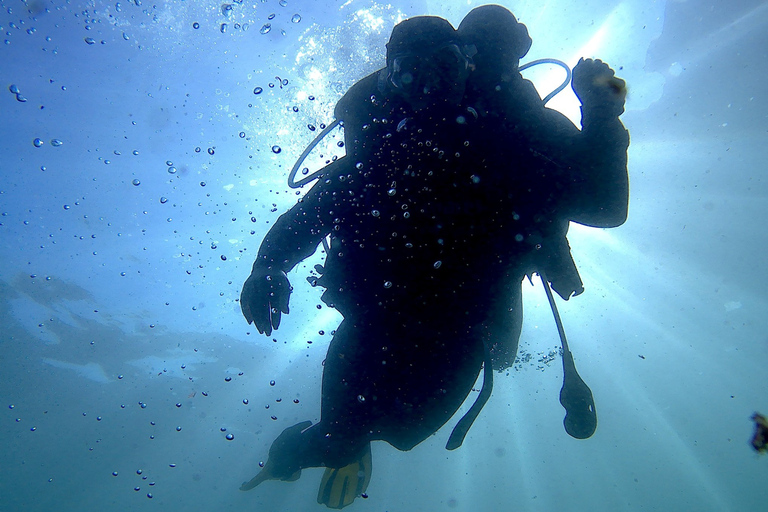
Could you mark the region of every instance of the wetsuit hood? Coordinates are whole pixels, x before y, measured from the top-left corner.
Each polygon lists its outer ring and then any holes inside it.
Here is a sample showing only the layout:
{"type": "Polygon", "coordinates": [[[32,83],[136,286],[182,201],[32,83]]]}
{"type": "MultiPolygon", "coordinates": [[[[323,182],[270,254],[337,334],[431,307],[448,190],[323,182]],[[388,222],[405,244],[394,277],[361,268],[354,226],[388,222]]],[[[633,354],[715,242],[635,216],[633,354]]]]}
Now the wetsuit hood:
{"type": "Polygon", "coordinates": [[[479,56],[484,56],[488,59],[493,58],[505,64],[512,61],[516,62],[526,55],[531,46],[532,42],[525,25],[518,22],[514,15],[507,9],[498,5],[485,5],[474,9],[468,13],[462,21],[458,29],[465,44],[475,44],[479,56]]]}
{"type": "Polygon", "coordinates": [[[389,41],[386,46],[387,50],[386,58],[388,67],[397,55],[430,49],[435,49],[450,43],[459,43],[460,39],[452,25],[445,19],[433,16],[418,16],[402,21],[394,27],[389,41]]]}

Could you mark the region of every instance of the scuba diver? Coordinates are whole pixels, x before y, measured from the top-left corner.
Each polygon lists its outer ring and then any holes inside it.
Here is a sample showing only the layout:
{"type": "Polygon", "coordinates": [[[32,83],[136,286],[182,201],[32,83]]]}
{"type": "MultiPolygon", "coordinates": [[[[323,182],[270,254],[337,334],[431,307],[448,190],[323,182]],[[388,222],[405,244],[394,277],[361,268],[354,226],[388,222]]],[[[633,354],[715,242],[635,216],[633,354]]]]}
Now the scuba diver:
{"type": "Polygon", "coordinates": [[[319,423],[302,422],[284,430],[272,444],[264,469],[240,489],[249,490],[266,480],[296,480],[304,467],[325,467],[317,502],[342,509],[365,491],[371,476],[370,441],[385,440],[399,450],[409,450],[439,430],[464,403],[481,370],[485,368],[483,389],[475,404],[454,430],[446,447],[456,449],[490,394],[490,369],[503,369],[513,364],[521,322],[520,284],[524,275],[545,269],[555,289],[565,298],[582,290],[565,238],[568,220],[603,226],[621,224],[626,216],[626,136],[610,138],[623,108],[623,94],[604,90],[615,84],[612,70],[598,61],[582,61],[574,71],[574,90],[583,100],[584,130],[580,131],[565,119],[548,120],[543,103],[517,72],[517,62],[527,51],[525,40],[512,51],[518,55],[505,63],[509,33],[519,30],[515,16],[485,20],[487,12],[478,7],[467,16],[457,32],[444,18],[416,17],[397,24],[387,45],[386,68],[357,82],[336,106],[337,119],[344,119],[347,155],[324,168],[320,179],[296,205],[280,217],[266,235],[241,295],[242,314],[268,336],[287,312],[291,288],[286,274],[330,235],[330,246],[319,284],[326,289],[321,299],[344,315],[327,351],[322,380],[321,417],[319,423]],[[500,34],[482,33],[487,20],[500,34]]]}
{"type": "MultiPolygon", "coordinates": [[[[627,132],[618,118],[623,111],[626,87],[607,65],[598,60],[581,60],[573,71],[573,88],[583,102],[581,131],[560,112],[546,107],[532,83],[522,77],[519,71],[519,63],[533,44],[525,25],[518,22],[510,11],[498,5],[485,5],[474,9],[467,14],[458,28],[460,50],[468,54],[470,70],[463,101],[473,116],[481,116],[487,125],[508,134],[505,142],[514,144],[518,150],[539,155],[537,164],[545,191],[552,187],[551,178],[557,178],[557,186],[569,189],[558,202],[558,232],[538,248],[538,272],[545,273],[553,289],[565,300],[582,292],[584,288],[572,258],[566,236],[570,220],[587,226],[606,228],[619,226],[626,220],[628,201],[627,150],[629,140],[627,132]]],[[[334,110],[335,119],[344,121],[344,136],[347,153],[355,156],[355,161],[366,161],[369,149],[377,145],[376,140],[363,132],[388,117],[390,103],[376,100],[384,94],[403,94],[407,90],[429,90],[429,81],[440,77],[427,71],[441,60],[421,62],[418,52],[409,52],[406,47],[388,66],[358,81],[339,101],[334,110]],[[413,75],[425,83],[413,84],[413,75]]],[[[519,282],[529,272],[518,268],[500,297],[489,322],[496,336],[490,348],[494,370],[503,371],[514,363],[522,322],[522,293],[519,282]]],[[[341,158],[323,169],[323,174],[332,174],[337,167],[353,165],[352,158],[341,158]]],[[[450,50],[441,57],[452,59],[450,50]]],[[[415,48],[423,43],[413,38],[415,48]]]]}

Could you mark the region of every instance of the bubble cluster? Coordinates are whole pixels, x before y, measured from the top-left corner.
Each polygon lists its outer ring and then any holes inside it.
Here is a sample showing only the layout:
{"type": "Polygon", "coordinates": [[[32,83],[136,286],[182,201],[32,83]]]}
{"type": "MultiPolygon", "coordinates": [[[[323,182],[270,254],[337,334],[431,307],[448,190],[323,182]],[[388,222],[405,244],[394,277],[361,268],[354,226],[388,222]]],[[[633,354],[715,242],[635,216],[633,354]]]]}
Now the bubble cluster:
{"type": "Polygon", "coordinates": [[[9,91],[13,94],[17,95],[16,96],[17,101],[23,103],[27,101],[26,97],[22,96],[20,91],[17,85],[13,84],[12,83],[9,87],[9,91]]]}

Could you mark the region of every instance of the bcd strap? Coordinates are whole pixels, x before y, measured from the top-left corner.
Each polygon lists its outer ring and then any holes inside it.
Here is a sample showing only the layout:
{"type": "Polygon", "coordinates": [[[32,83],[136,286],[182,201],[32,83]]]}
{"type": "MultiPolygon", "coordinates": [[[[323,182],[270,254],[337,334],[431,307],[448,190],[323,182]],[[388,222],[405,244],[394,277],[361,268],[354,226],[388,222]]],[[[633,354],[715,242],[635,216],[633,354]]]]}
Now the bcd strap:
{"type": "Polygon", "coordinates": [[[490,351],[487,342],[483,341],[484,355],[484,363],[483,383],[479,395],[469,410],[459,421],[454,428],[446,445],[446,450],[453,450],[461,446],[467,434],[473,423],[490,397],[493,389],[493,372],[490,351]]]}

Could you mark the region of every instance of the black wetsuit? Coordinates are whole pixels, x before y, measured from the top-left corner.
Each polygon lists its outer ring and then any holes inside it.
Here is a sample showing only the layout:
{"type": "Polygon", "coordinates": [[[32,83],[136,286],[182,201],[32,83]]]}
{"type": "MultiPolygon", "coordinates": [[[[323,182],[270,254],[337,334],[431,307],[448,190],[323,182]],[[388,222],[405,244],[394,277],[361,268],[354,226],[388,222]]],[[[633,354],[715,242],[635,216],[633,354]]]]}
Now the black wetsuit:
{"type": "Polygon", "coordinates": [[[339,104],[336,114],[345,121],[348,155],[334,163],[298,204],[278,219],[260,247],[259,261],[286,272],[312,253],[324,236],[331,235],[331,246],[319,284],[326,288],[323,298],[345,316],[329,347],[323,374],[321,421],[303,433],[299,467],[347,465],[370,440],[385,440],[401,450],[409,450],[439,429],[458,409],[471,390],[484,360],[484,347],[499,346],[493,367],[506,368],[514,361],[521,317],[520,282],[525,273],[546,271],[556,290],[566,298],[582,289],[565,240],[568,220],[607,227],[622,223],[626,208],[626,133],[618,119],[585,116],[585,130],[581,132],[559,114],[547,112],[523,79],[497,91],[498,96],[472,96],[471,89],[461,106],[434,105],[416,114],[379,91],[375,74],[357,83],[339,104]]]}

